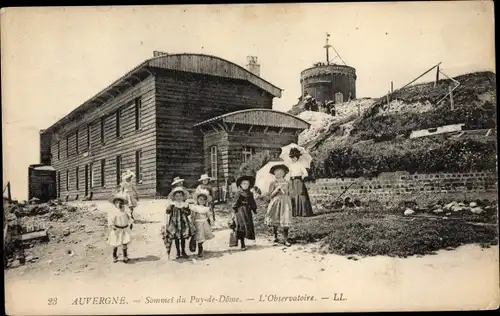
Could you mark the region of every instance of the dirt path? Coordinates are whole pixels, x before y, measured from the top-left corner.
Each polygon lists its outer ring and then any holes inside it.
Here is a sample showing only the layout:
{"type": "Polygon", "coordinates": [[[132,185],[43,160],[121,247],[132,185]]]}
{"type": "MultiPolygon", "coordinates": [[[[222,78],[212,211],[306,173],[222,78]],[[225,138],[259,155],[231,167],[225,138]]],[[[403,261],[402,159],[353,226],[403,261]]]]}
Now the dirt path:
{"type": "MultiPolygon", "coordinates": [[[[111,250],[105,243],[104,231],[95,230],[91,233],[77,232],[71,235],[81,242],[55,244],[56,249],[48,248],[46,256],[41,255],[37,263],[6,271],[6,306],[8,314],[90,314],[185,313],[200,312],[201,307],[205,313],[239,311],[250,312],[275,310],[293,312],[320,310],[334,311],[392,309],[426,310],[439,308],[456,309],[458,301],[465,308],[484,308],[495,305],[495,293],[498,289],[498,247],[483,249],[477,246],[465,246],[453,251],[443,251],[437,255],[402,259],[383,257],[364,258],[357,261],[334,255],[319,255],[315,244],[305,247],[296,245],[289,248],[274,246],[267,240],[259,239],[245,252],[228,247],[228,231],[225,227],[226,219],[221,215],[215,223],[216,237],[206,243],[207,254],[203,259],[177,260],[167,258],[159,233],[164,216],[164,200],[143,201],[136,216],[144,222],[133,227],[134,241],[130,246],[131,264],[112,263],[111,250]],[[76,297],[125,296],[126,305],[72,305],[76,297]],[[294,295],[315,296],[313,301],[287,302],[261,302],[260,299],[274,298],[274,294],[280,296],[294,295]],[[219,301],[201,303],[197,298],[211,295],[219,301]],[[48,305],[48,298],[57,297],[57,305],[48,305]],[[334,301],[335,294],[343,293],[343,301],[334,301]],[[164,298],[163,303],[151,303],[152,299],[164,298]],[[26,293],[30,293],[30,305],[25,302],[26,293]],[[187,302],[175,303],[181,295],[187,302]],[[74,255],[66,254],[69,247],[74,255]],[[229,302],[238,298],[241,302],[229,302]]],[[[95,202],[99,212],[104,212],[112,206],[108,203],[95,202]]]]}

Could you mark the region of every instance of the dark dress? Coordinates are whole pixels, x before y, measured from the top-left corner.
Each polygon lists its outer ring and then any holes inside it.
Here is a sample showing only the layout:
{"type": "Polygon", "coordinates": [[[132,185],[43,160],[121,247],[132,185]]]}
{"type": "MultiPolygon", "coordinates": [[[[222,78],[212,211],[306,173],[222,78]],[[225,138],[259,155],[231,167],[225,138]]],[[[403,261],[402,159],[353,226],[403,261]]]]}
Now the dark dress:
{"type": "Polygon", "coordinates": [[[188,203],[183,202],[179,208],[176,204],[170,204],[165,212],[170,215],[169,221],[167,227],[167,232],[170,238],[188,238],[192,236],[195,232],[194,225],[190,222],[189,217],[191,213],[188,203]]]}
{"type": "Polygon", "coordinates": [[[290,189],[291,193],[292,209],[292,217],[305,217],[312,216],[313,214],[312,206],[310,200],[307,189],[303,180],[299,177],[291,178],[291,182],[290,189]]]}
{"type": "Polygon", "coordinates": [[[240,190],[237,194],[233,205],[233,209],[235,212],[235,228],[236,234],[238,239],[247,238],[245,239],[255,240],[255,232],[252,212],[256,211],[257,207],[255,200],[252,193],[248,190],[240,190]]]}
{"type": "Polygon", "coordinates": [[[290,171],[290,178],[291,182],[290,187],[290,195],[292,203],[292,217],[303,217],[312,216],[313,212],[312,207],[307,188],[304,182],[303,178],[307,177],[308,173],[306,169],[301,165],[297,163],[293,163],[289,165],[290,171]]]}

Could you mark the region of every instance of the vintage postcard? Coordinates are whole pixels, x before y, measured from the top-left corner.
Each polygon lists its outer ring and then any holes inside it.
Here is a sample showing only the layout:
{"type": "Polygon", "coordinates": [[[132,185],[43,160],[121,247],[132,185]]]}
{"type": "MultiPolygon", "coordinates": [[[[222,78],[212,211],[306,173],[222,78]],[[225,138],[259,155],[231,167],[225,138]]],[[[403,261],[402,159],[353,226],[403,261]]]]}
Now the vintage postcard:
{"type": "Polygon", "coordinates": [[[1,46],[5,308],[8,315],[101,315],[486,310],[499,308],[498,188],[497,165],[497,117],[493,1],[441,1],[429,2],[127,6],[2,8],[1,13],[1,46]]]}

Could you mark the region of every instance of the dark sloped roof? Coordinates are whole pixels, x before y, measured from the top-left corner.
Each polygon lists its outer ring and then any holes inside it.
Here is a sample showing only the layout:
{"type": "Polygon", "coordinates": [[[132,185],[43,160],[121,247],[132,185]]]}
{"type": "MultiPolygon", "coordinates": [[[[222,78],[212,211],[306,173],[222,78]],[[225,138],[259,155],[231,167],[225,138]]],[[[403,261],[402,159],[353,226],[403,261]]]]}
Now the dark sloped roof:
{"type": "Polygon", "coordinates": [[[201,54],[173,54],[171,55],[163,55],[148,60],[148,65],[152,67],[196,73],[228,78],[235,79],[246,80],[276,97],[281,97],[281,89],[275,86],[244,68],[234,63],[219,57],[201,54]]]}
{"type": "Polygon", "coordinates": [[[281,97],[281,89],[242,67],[234,63],[218,57],[201,54],[183,53],[177,54],[161,55],[148,59],[137,66],[94,96],[75,109],[63,118],[45,130],[40,133],[51,132],[61,126],[68,121],[84,113],[93,107],[99,106],[109,101],[110,97],[113,98],[121,93],[136,82],[151,74],[150,68],[156,68],[188,72],[209,75],[234,79],[245,80],[276,97],[281,97]]]}
{"type": "Polygon", "coordinates": [[[266,126],[290,128],[304,130],[309,128],[310,124],[307,122],[291,114],[270,109],[261,108],[257,109],[246,109],[225,114],[203,121],[193,126],[196,127],[200,127],[209,124],[220,122],[231,124],[242,124],[249,125],[266,126]]]}

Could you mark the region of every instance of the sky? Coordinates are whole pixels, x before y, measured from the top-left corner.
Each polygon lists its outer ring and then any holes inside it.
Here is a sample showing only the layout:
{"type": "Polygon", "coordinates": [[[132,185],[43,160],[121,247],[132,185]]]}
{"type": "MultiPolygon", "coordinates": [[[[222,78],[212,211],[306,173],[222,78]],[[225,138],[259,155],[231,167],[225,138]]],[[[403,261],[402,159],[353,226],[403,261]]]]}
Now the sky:
{"type": "MultiPolygon", "coordinates": [[[[495,69],[493,1],[447,1],[443,2],[419,2],[243,5],[84,7],[14,8],[1,9],[1,20],[3,187],[10,180],[13,197],[22,200],[27,198],[28,178],[28,166],[39,162],[39,131],[51,125],[146,59],[151,58],[154,50],[172,53],[200,53],[214,55],[244,66],[247,56],[257,56],[261,67],[261,77],[284,90],[281,99],[274,99],[274,110],[288,111],[300,95],[300,72],[316,62],[326,60],[324,46],[327,32],[331,34],[330,41],[347,64],[356,68],[357,77],[356,88],[358,97],[379,97],[388,92],[392,80],[396,90],[439,62],[442,70],[450,77],[469,72],[495,69]]],[[[435,74],[429,74],[418,81],[431,81],[435,74]]],[[[338,58],[332,61],[341,63],[338,58]]]]}

